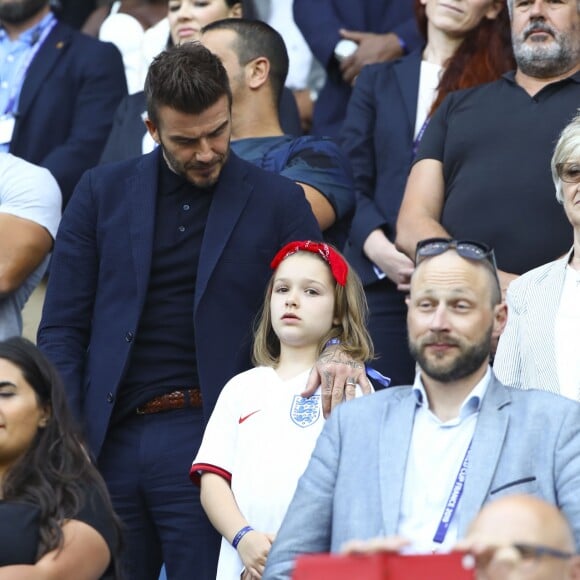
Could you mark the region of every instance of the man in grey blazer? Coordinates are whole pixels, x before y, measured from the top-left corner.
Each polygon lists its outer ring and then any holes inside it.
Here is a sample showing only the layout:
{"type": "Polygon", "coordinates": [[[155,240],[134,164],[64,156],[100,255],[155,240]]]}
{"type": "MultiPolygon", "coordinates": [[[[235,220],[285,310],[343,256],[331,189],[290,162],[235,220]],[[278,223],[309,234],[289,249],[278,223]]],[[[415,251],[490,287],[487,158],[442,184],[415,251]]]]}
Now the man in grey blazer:
{"type": "Polygon", "coordinates": [[[480,244],[440,238],[420,241],[408,305],[409,346],[420,367],[413,387],[392,388],[338,407],[332,414],[323,431],[270,553],[263,579],[290,578],[295,558],[301,554],[327,551],[338,552],[347,540],[399,535],[409,540],[408,550],[415,552],[448,551],[466,532],[468,526],[485,502],[509,494],[533,494],[559,507],[571,523],[577,547],[580,542],[580,404],[546,392],[511,389],[498,382],[489,366],[490,344],[505,326],[507,315],[501,296],[492,250],[480,244]]]}

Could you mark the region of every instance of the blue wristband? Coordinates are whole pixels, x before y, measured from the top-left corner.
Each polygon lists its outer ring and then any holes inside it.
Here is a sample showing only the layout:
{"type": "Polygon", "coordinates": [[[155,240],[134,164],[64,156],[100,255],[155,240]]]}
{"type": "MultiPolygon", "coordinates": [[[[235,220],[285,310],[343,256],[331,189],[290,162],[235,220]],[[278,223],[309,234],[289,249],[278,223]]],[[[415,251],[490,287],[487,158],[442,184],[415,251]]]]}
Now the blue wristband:
{"type": "Polygon", "coordinates": [[[408,48],[406,43],[401,37],[397,35],[397,39],[400,46],[403,52],[403,56],[404,55],[408,54],[408,48]]]}
{"type": "Polygon", "coordinates": [[[340,339],[336,338],[332,338],[327,341],[324,348],[326,349],[327,348],[330,346],[337,345],[341,343],[340,339]]]}
{"type": "Polygon", "coordinates": [[[248,532],[253,531],[252,527],[248,525],[239,530],[234,537],[232,541],[232,546],[237,550],[238,545],[241,540],[248,532]]]}

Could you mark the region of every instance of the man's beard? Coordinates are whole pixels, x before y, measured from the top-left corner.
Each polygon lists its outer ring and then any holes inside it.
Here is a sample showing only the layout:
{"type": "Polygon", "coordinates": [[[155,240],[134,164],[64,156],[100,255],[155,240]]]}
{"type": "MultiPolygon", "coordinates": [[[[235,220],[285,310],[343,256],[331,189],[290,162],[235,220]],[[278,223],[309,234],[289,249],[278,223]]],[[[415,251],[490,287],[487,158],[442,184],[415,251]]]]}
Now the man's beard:
{"type": "Polygon", "coordinates": [[[519,70],[528,76],[541,79],[555,77],[565,73],[573,68],[577,64],[580,57],[580,44],[577,39],[578,31],[574,28],[566,33],[558,32],[546,23],[542,21],[534,21],[528,25],[519,37],[512,37],[513,51],[519,70]],[[547,46],[542,42],[527,44],[525,42],[528,36],[535,31],[541,31],[553,37],[554,41],[547,46]],[[575,46],[572,40],[576,38],[575,46]]]}
{"type": "Polygon", "coordinates": [[[442,383],[448,383],[460,380],[473,374],[482,366],[490,354],[491,344],[492,328],[490,327],[481,341],[470,346],[464,346],[460,340],[447,337],[441,337],[435,333],[419,341],[413,341],[409,338],[409,347],[411,354],[428,377],[442,383]],[[437,364],[437,359],[425,357],[423,345],[433,342],[440,342],[456,346],[461,350],[456,357],[445,364],[437,364]]]}
{"type": "Polygon", "coordinates": [[[216,184],[218,180],[224,165],[229,156],[229,150],[220,158],[219,163],[221,163],[220,170],[216,176],[209,179],[197,179],[188,172],[194,168],[203,169],[203,164],[198,164],[194,166],[185,165],[178,160],[164,145],[161,141],[160,146],[165,160],[170,169],[175,173],[180,176],[193,185],[201,189],[210,189],[216,184]]]}
{"type": "Polygon", "coordinates": [[[48,3],[48,0],[13,0],[13,1],[0,5],[0,21],[10,24],[19,24],[28,20],[45,8],[48,3]]]}

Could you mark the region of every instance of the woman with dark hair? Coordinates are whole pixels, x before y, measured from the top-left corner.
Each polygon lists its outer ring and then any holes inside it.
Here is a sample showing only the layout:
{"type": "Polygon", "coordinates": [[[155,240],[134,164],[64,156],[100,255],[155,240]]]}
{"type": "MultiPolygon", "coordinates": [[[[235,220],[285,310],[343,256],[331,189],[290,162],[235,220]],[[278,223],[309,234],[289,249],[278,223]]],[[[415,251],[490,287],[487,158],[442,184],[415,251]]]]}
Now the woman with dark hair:
{"type": "Polygon", "coordinates": [[[363,69],[356,82],[341,135],[341,143],[349,155],[353,168],[356,186],[357,206],[345,254],[356,269],[364,284],[370,311],[369,328],[378,358],[373,365],[392,379],[391,385],[409,384],[413,381],[414,365],[407,344],[405,295],[413,268],[413,262],[394,247],[395,226],[408,174],[419,142],[431,116],[446,95],[452,91],[491,81],[515,66],[511,47],[508,16],[504,0],[464,0],[449,2],[438,0],[414,0],[419,25],[427,41],[422,49],[394,62],[367,66],[363,69]]]}
{"type": "Polygon", "coordinates": [[[117,518],[113,512],[105,485],[82,446],[80,438],[67,406],[63,386],[55,370],[34,345],[25,339],[17,337],[0,342],[0,580],[32,580],[36,578],[66,580],[96,580],[102,577],[120,578],[118,553],[120,541],[120,530],[117,518]]]}

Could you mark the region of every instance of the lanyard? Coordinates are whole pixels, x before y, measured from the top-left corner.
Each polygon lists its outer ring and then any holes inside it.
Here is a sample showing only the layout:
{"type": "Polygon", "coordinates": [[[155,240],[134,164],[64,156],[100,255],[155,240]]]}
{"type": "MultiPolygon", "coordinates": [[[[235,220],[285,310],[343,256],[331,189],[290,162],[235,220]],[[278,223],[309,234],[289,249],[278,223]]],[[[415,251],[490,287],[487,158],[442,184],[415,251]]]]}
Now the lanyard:
{"type": "Polygon", "coordinates": [[[8,115],[12,115],[16,104],[16,100],[22,86],[24,79],[32,61],[57,22],[56,18],[51,12],[48,18],[39,31],[40,34],[26,56],[22,64],[19,68],[14,78],[13,85],[3,116],[8,115]]]}
{"type": "Polygon", "coordinates": [[[423,123],[416,137],[413,142],[412,153],[412,158],[415,159],[418,149],[420,142],[422,139],[426,129],[429,123],[430,119],[428,116],[423,123]]]}
{"type": "Polygon", "coordinates": [[[457,509],[463,491],[467,468],[468,468],[470,457],[472,440],[469,444],[459,470],[456,476],[455,480],[433,540],[434,543],[442,544],[446,536],[451,521],[457,509]]]}
{"type": "Polygon", "coordinates": [[[390,378],[385,376],[377,370],[372,367],[365,365],[366,373],[369,377],[377,381],[381,386],[385,388],[389,386],[391,382],[390,378]]]}

